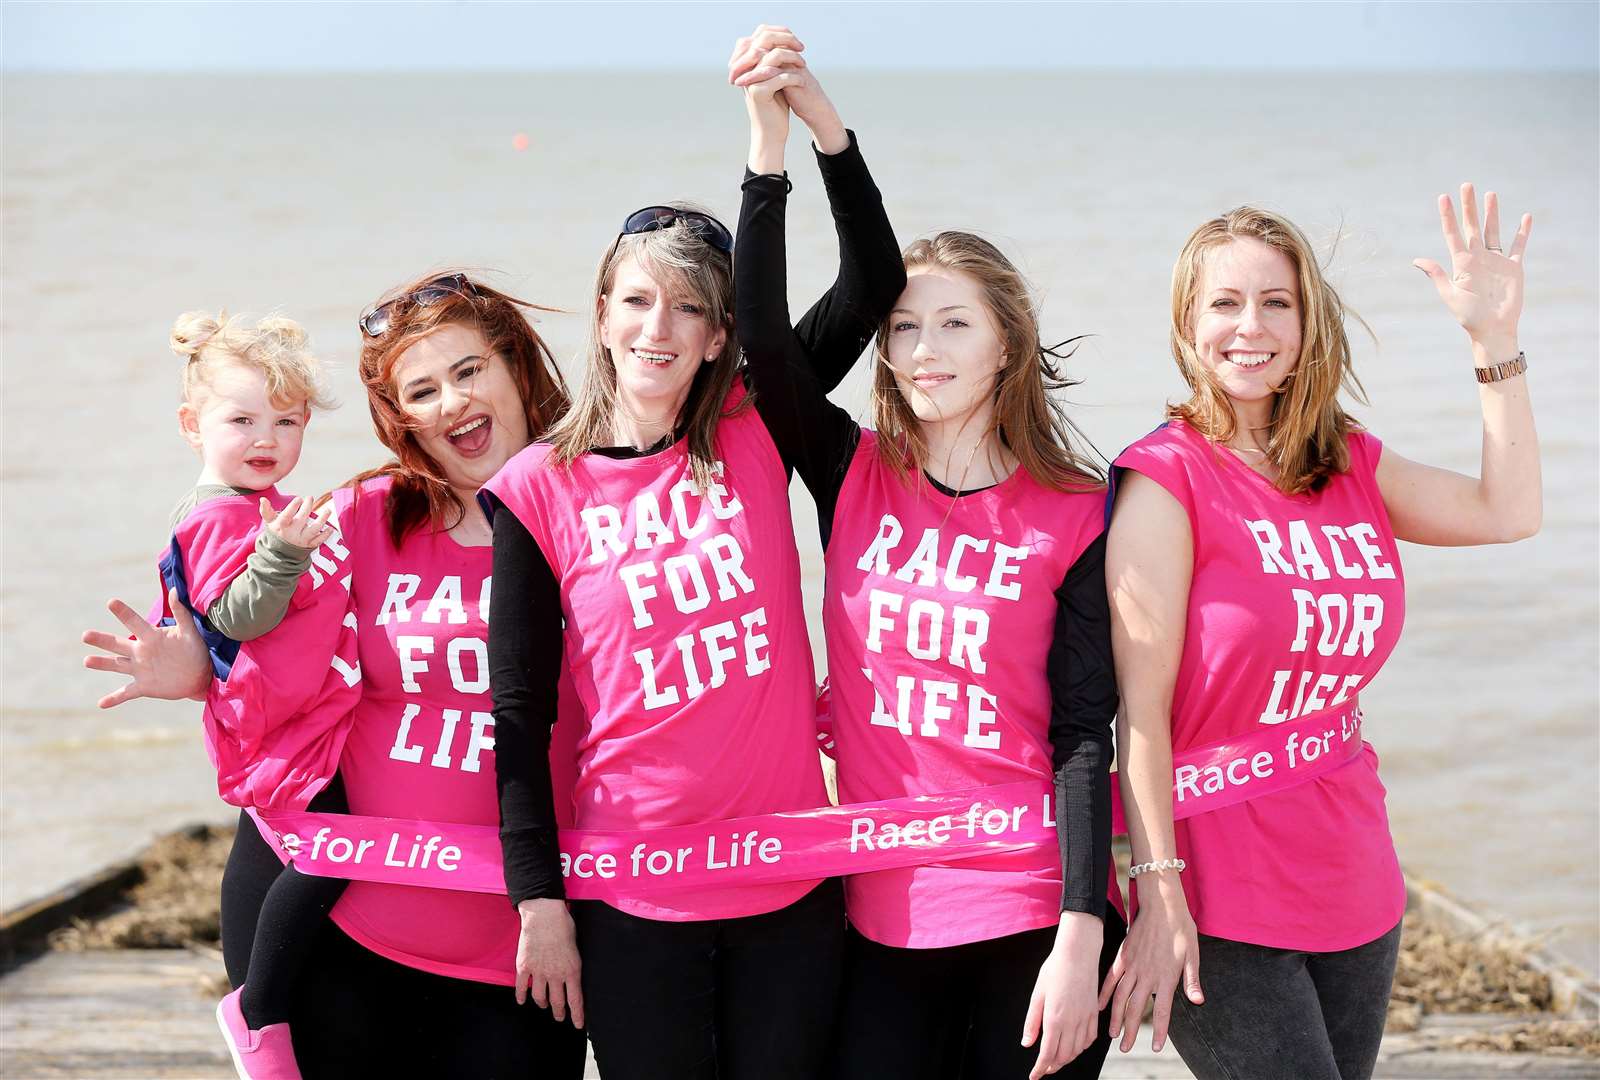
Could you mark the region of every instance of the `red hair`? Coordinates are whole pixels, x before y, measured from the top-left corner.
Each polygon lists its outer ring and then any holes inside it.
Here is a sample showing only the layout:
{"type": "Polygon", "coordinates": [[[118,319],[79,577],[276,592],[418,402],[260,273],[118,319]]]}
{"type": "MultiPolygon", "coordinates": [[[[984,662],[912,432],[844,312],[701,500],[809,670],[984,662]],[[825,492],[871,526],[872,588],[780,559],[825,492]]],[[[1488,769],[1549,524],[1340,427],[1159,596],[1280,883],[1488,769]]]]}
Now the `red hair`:
{"type": "MultiPolygon", "coordinates": [[[[363,336],[359,367],[378,439],[395,454],[395,460],[350,479],[350,487],[376,477],[392,477],[386,508],[390,538],[397,548],[411,531],[431,524],[442,532],[460,523],[467,509],[448,483],[440,465],[419,445],[413,420],[402,407],[392,377],[401,355],[423,338],[448,325],[458,325],[481,332],[493,354],[506,363],[518,389],[531,436],[541,435],[567,408],[569,395],[548,347],[529,322],[522,309],[557,310],[529,303],[462,276],[467,285],[425,306],[403,299],[392,308],[388,328],[378,337],[363,336]]],[[[443,276],[433,272],[385,295],[405,297],[443,276]]]]}

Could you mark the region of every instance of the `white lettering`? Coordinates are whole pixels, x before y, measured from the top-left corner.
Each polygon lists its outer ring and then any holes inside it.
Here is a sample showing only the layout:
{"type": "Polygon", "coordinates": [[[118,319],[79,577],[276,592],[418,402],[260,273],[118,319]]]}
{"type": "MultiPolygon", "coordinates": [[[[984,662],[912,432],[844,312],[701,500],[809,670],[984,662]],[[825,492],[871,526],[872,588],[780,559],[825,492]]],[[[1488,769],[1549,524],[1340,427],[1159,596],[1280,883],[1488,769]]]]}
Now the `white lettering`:
{"type": "Polygon", "coordinates": [[[857,570],[884,575],[889,573],[888,552],[897,545],[903,534],[902,526],[893,515],[884,514],[880,520],[879,529],[877,534],[857,563],[857,570]]]}
{"type": "Polygon", "coordinates": [[[1295,569],[1282,554],[1282,541],[1273,523],[1269,520],[1246,521],[1244,523],[1251,533],[1258,547],[1262,560],[1262,572],[1268,574],[1293,574],[1295,569]]]}
{"type": "Polygon", "coordinates": [[[421,693],[421,688],[415,676],[429,669],[428,661],[417,658],[414,654],[431,654],[435,648],[432,636],[406,635],[396,635],[395,646],[401,674],[402,688],[409,693],[421,693]]]}
{"type": "Polygon", "coordinates": [[[391,573],[388,580],[386,594],[377,617],[375,625],[384,625],[391,621],[406,622],[411,618],[406,604],[416,593],[422,583],[419,575],[391,573]]]}
{"type": "Polygon", "coordinates": [[[987,550],[989,543],[987,539],[980,540],[964,534],[959,534],[952,543],[949,562],[944,575],[944,583],[947,590],[963,593],[972,592],[977,586],[978,580],[975,576],[959,574],[959,567],[965,550],[981,553],[987,550]]]}
{"type": "Polygon", "coordinates": [[[626,548],[620,536],[621,522],[618,510],[608,504],[583,508],[580,512],[580,517],[587,530],[590,542],[589,563],[594,564],[605,562],[608,550],[612,555],[621,555],[626,548]]]}

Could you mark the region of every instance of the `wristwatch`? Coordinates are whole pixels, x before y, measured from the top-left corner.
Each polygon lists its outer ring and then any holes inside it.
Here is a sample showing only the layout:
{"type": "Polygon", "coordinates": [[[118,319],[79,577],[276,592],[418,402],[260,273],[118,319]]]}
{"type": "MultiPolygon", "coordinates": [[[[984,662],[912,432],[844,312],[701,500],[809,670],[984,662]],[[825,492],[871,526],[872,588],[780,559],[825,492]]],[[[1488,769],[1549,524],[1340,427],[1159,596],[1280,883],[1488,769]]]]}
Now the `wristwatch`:
{"type": "Polygon", "coordinates": [[[1514,359],[1484,367],[1475,367],[1477,382],[1484,384],[1501,381],[1524,373],[1527,369],[1527,363],[1525,353],[1520,351],[1514,359]]]}

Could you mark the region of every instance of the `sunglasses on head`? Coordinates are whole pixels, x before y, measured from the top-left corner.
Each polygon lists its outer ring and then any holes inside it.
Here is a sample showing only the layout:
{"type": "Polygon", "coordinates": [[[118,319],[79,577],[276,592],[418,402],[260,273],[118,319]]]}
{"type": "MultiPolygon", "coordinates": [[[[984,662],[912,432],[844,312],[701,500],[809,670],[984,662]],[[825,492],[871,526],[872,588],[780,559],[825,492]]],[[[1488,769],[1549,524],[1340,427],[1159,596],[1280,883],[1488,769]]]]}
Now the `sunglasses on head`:
{"type": "Polygon", "coordinates": [[[452,273],[434,279],[408,292],[376,305],[361,316],[358,321],[361,330],[368,337],[378,338],[389,329],[398,304],[410,303],[420,307],[431,306],[452,295],[465,295],[476,298],[481,295],[477,287],[464,273],[452,273]]]}
{"type": "Polygon", "coordinates": [[[734,242],[733,234],[718,220],[705,213],[666,206],[651,206],[634,212],[626,217],[621,236],[635,235],[665,229],[679,223],[716,250],[731,256],[734,242]]]}

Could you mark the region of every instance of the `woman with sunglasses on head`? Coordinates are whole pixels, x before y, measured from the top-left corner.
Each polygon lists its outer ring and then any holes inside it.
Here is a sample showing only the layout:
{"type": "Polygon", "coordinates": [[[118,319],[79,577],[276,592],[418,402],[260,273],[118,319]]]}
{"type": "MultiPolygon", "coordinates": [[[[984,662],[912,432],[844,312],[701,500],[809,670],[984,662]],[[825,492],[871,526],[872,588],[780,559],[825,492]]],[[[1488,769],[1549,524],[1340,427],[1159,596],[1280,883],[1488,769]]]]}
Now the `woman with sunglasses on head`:
{"type": "Polygon", "coordinates": [[[849,929],[835,1073],[838,1077],[1037,1077],[1064,1068],[1073,1076],[1097,1076],[1109,1044],[1094,997],[1123,932],[1118,913],[1106,910],[1110,861],[1110,728],[1116,705],[1103,572],[1103,483],[1048,391],[1063,384],[1054,365],[1063,357],[1041,347],[1036,309],[1023,277],[995,247],[972,234],[948,232],[914,243],[904,254],[905,289],[870,314],[880,325],[873,379],[875,430],[863,428],[825,397],[812,368],[835,359],[810,352],[787,331],[784,148],[791,109],[822,143],[839,125],[789,33],[764,26],[734,52],[729,78],[745,88],[752,143],[737,257],[740,338],[761,398],[807,422],[799,442],[785,447],[817,503],[825,554],[824,612],[841,802],[874,801],[1027,781],[1054,788],[1058,837],[1056,847],[850,876],[845,880],[849,929]]]}
{"type": "MultiPolygon", "coordinates": [[[[363,316],[360,371],[379,438],[396,457],[333,493],[336,536],[356,642],[360,691],[339,765],[351,812],[362,815],[489,825],[496,824],[495,756],[525,749],[494,731],[486,645],[492,562],[491,530],[475,499],[479,486],[563,412],[567,399],[552,359],[515,300],[459,273],[421,279],[363,316]]],[[[290,1013],[295,1054],[306,1077],[428,1076],[581,1077],[585,1053],[583,1033],[541,1011],[518,1006],[511,960],[520,927],[504,896],[354,881],[334,908],[294,990],[290,1013]]],[[[250,819],[242,817],[223,883],[223,945],[231,981],[241,981],[264,892],[279,875],[279,862],[250,819]]],[[[137,682],[114,697],[181,693],[194,658],[146,626],[131,644],[93,635],[91,643],[121,654],[137,682]]],[[[557,733],[558,757],[570,761],[574,725],[564,722],[557,733]]],[[[558,803],[570,809],[570,777],[557,769],[558,803]]]]}
{"type": "MultiPolygon", "coordinates": [[[[496,577],[490,655],[499,730],[541,747],[557,709],[556,673],[566,662],[587,723],[578,750],[575,810],[578,828],[634,831],[812,808],[828,802],[814,739],[814,685],[788,497],[788,471],[774,444],[795,442],[802,417],[769,414],[739,369],[733,318],[732,237],[724,226],[699,211],[671,205],[631,214],[599,263],[585,385],[568,416],[485,486],[485,503],[494,506],[496,577]]],[[[543,757],[499,755],[505,877],[525,923],[516,963],[538,1002],[585,1020],[607,1080],[668,1077],[795,1078],[822,1076],[833,1028],[843,922],[840,885],[834,879],[671,890],[566,904],[543,757]]],[[[877,193],[843,129],[821,156],[841,247],[840,278],[794,332],[833,356],[856,356],[872,333],[864,316],[898,292],[896,277],[869,273],[895,245],[877,193]]]]}
{"type": "Polygon", "coordinates": [[[1449,546],[1511,542],[1534,534],[1541,518],[1539,452],[1517,338],[1530,216],[1504,252],[1500,247],[1498,198],[1489,192],[1481,227],[1474,188],[1462,185],[1463,227],[1446,196],[1438,204],[1452,268],[1416,259],[1470,340],[1482,413],[1482,479],[1424,466],[1388,450],[1342,408],[1340,390],[1359,395],[1345,327],[1347,312],[1302,232],[1278,214],[1245,206],[1206,222],[1190,236],[1173,271],[1171,351],[1193,395],[1167,411],[1167,422],[1118,456],[1107,561],[1117,663],[1125,698],[1118,739],[1138,903],[1130,934],[1102,991],[1125,1051],[1133,1044],[1146,1004],[1155,996],[1153,1043],[1160,1050],[1168,1028],[1186,1064],[1200,1077],[1277,1076],[1351,1080],[1373,1074],[1399,946],[1405,888],[1390,834],[1376,754],[1362,739],[1359,698],[1398,642],[1406,602],[1398,541],[1449,546]],[[1175,801],[1195,811],[1175,821],[1175,801]],[[1195,801],[1221,794],[1221,806],[1195,801]]]}

